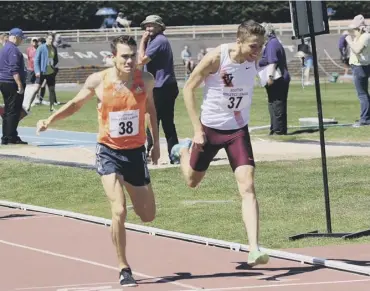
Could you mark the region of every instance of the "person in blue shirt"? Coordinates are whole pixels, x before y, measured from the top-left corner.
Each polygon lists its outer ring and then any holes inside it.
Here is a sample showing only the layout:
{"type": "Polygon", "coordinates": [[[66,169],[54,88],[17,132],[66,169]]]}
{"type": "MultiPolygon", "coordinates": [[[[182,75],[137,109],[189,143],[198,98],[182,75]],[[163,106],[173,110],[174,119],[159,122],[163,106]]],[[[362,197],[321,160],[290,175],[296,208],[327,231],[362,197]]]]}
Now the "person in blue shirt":
{"type": "Polygon", "coordinates": [[[36,78],[35,83],[35,89],[33,93],[28,105],[27,111],[30,111],[33,102],[36,96],[44,82],[46,79],[46,83],[49,89],[50,111],[54,111],[54,106],[56,103],[56,94],[55,89],[56,79],[56,75],[58,71],[57,65],[58,63],[58,57],[57,50],[53,44],[54,38],[52,34],[48,34],[46,38],[46,43],[40,45],[37,49],[34,61],[34,70],[36,78]]]}
{"type": "Polygon", "coordinates": [[[274,70],[279,70],[281,74],[280,78],[274,80],[274,74],[271,75],[265,87],[268,95],[268,105],[270,117],[270,135],[287,135],[287,102],[290,79],[290,75],[288,71],[286,56],[284,48],[280,42],[276,37],[274,29],[271,24],[264,23],[263,25],[266,31],[267,42],[266,43],[261,60],[259,62],[259,67],[264,67],[271,64],[274,64],[274,70]]]}
{"type": "MultiPolygon", "coordinates": [[[[141,24],[141,28],[145,30],[141,39],[139,48],[138,65],[144,67],[144,71],[151,73],[155,79],[155,85],[153,91],[153,96],[157,112],[158,126],[161,121],[162,126],[167,142],[168,154],[171,163],[174,163],[171,158],[171,150],[174,145],[178,144],[178,138],[174,120],[174,114],[175,102],[179,92],[178,86],[174,70],[174,64],[172,48],[168,39],[163,33],[166,27],[159,15],[149,15],[141,24]]],[[[153,144],[149,129],[147,132],[148,146],[147,150],[149,152],[153,144]]]]}
{"type": "Polygon", "coordinates": [[[21,52],[18,47],[23,41],[25,37],[22,30],[19,28],[12,28],[9,33],[9,39],[5,44],[3,48],[0,52],[0,90],[3,96],[4,102],[4,112],[2,116],[2,134],[1,143],[2,145],[15,144],[27,144],[27,142],[22,141],[17,132],[18,125],[21,117],[22,105],[24,98],[24,94],[26,83],[27,72],[25,66],[23,54],[21,52]]]}

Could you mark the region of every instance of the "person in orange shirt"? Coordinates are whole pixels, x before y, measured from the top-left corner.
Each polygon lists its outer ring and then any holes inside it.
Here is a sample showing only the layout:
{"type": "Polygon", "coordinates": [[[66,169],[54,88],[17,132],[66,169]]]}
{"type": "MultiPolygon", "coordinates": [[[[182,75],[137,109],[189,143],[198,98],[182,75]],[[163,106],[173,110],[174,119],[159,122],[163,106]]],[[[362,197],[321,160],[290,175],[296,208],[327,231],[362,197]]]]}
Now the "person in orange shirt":
{"type": "Polygon", "coordinates": [[[127,213],[124,187],[130,196],[135,212],[143,222],[149,222],[154,220],[156,210],[155,199],[150,180],[149,172],[147,167],[145,146],[146,138],[146,112],[149,116],[149,126],[155,142],[151,152],[152,163],[157,164],[160,154],[157,118],[152,94],[154,85],[154,77],[149,73],[140,71],[136,67],[136,59],[137,45],[135,40],[130,36],[123,35],[114,39],[111,44],[111,49],[114,56],[114,66],[99,72],[91,74],[78,94],[47,119],[39,120],[37,124],[37,134],[45,130],[56,121],[64,119],[78,111],[85,103],[96,95],[98,100],[97,110],[98,114],[99,128],[98,140],[96,150],[96,163],[97,171],[101,178],[104,190],[111,203],[112,221],[111,228],[112,240],[116,249],[119,266],[119,281],[122,286],[136,286],[137,282],[133,279],[131,268],[126,257],[126,234],[124,225],[127,213]]]}

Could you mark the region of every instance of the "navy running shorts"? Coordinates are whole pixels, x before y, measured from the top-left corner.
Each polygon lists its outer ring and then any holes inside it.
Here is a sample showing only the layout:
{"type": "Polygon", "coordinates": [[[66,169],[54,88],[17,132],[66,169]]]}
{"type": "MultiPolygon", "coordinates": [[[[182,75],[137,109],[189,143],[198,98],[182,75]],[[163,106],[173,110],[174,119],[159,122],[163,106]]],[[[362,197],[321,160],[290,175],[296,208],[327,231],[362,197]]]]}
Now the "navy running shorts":
{"type": "Polygon", "coordinates": [[[119,150],[113,149],[102,143],[98,143],[96,147],[96,168],[97,172],[100,176],[107,175],[114,173],[118,174],[123,176],[124,181],[134,186],[144,186],[150,184],[150,177],[146,159],[145,146],[139,147],[141,148],[119,150]]]}
{"type": "Polygon", "coordinates": [[[240,129],[232,130],[219,130],[207,127],[202,125],[207,141],[203,148],[203,151],[192,149],[190,160],[190,165],[193,170],[203,172],[207,170],[211,162],[221,148],[226,150],[230,165],[233,171],[239,166],[248,165],[255,167],[252,146],[248,129],[248,125],[240,129]]]}

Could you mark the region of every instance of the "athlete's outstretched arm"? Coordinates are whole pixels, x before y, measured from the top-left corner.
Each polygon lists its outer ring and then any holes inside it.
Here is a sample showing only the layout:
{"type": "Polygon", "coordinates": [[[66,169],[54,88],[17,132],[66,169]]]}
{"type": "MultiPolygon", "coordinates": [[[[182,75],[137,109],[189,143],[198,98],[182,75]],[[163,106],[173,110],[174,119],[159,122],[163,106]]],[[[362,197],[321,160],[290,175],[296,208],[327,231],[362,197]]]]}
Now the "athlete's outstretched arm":
{"type": "Polygon", "coordinates": [[[199,87],[209,74],[217,72],[219,66],[220,60],[220,47],[217,48],[205,55],[200,62],[195,68],[184,86],[183,91],[184,100],[188,114],[191,120],[195,133],[202,132],[202,128],[196,108],[195,96],[195,90],[199,87]]]}
{"type": "Polygon", "coordinates": [[[95,88],[100,84],[101,78],[98,73],[94,73],[88,77],[83,87],[79,92],[73,99],[69,101],[47,119],[41,120],[37,123],[37,133],[46,130],[49,125],[59,120],[65,119],[70,116],[76,112],[89,100],[95,95],[95,88]]]}

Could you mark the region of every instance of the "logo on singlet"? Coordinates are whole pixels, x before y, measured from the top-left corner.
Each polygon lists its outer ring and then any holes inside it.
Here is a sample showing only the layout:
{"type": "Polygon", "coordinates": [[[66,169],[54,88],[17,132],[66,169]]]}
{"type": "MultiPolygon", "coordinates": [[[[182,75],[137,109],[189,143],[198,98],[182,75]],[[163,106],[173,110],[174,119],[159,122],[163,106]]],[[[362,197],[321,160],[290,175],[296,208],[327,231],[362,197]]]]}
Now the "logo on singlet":
{"type": "Polygon", "coordinates": [[[232,82],[233,78],[234,78],[232,74],[230,73],[223,72],[221,76],[221,78],[222,78],[225,85],[225,87],[233,87],[233,83],[232,82]]]}

